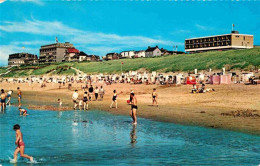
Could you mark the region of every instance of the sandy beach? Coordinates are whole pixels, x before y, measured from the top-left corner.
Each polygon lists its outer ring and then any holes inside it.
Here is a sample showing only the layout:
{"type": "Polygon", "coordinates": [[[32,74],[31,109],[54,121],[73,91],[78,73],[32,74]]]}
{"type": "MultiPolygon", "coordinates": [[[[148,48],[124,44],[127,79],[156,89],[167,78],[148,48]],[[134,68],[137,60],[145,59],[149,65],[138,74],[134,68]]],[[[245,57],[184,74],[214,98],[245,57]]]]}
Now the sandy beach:
{"type": "MultiPolygon", "coordinates": [[[[190,85],[171,86],[153,85],[144,85],[120,84],[104,85],[105,92],[104,101],[91,101],[89,105],[89,110],[103,110],[115,114],[129,115],[130,111],[130,107],[126,102],[129,98],[130,88],[133,88],[138,101],[138,117],[142,117],[160,121],[177,123],[177,124],[205,126],[206,127],[224,129],[260,135],[260,97],[259,99],[260,85],[254,85],[234,84],[226,85],[206,85],[207,88],[213,88],[217,91],[208,93],[192,94],[190,93],[192,86],[190,85]],[[118,109],[113,108],[109,109],[114,88],[118,93],[118,109]],[[159,107],[152,106],[152,99],[151,94],[153,88],[157,88],[159,107]]],[[[75,89],[79,89],[80,99],[83,95],[82,84],[73,84],[71,90],[68,91],[67,84],[60,89],[58,84],[49,83],[45,88],[40,88],[40,84],[36,83],[31,85],[27,83],[1,83],[0,88],[6,90],[15,90],[12,96],[13,100],[13,104],[17,105],[17,95],[16,88],[20,87],[23,93],[22,106],[29,109],[42,110],[50,110],[59,111],[57,101],[58,97],[63,101],[63,107],[59,110],[72,110],[73,103],[71,98],[75,89]]],[[[93,84],[94,86],[102,86],[99,82],[98,84],[93,84]]]]}

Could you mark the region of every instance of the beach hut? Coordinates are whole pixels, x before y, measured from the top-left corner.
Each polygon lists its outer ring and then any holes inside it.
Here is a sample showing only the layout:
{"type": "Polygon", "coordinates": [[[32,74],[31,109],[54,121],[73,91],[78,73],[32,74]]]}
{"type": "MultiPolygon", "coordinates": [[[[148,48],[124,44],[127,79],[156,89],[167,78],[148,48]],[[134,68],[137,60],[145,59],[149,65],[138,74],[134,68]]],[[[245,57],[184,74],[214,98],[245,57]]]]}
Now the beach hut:
{"type": "Polygon", "coordinates": [[[181,84],[183,79],[183,75],[181,74],[177,74],[176,77],[176,84],[181,84]]]}
{"type": "Polygon", "coordinates": [[[242,82],[249,82],[249,78],[255,75],[251,72],[252,73],[242,73],[242,82]]]}
{"type": "Polygon", "coordinates": [[[210,83],[213,84],[220,84],[220,76],[218,75],[213,75],[211,76],[210,77],[210,83]]]}
{"type": "Polygon", "coordinates": [[[220,84],[231,84],[232,80],[231,82],[231,77],[233,77],[229,74],[230,75],[221,75],[220,78],[220,84]]]}

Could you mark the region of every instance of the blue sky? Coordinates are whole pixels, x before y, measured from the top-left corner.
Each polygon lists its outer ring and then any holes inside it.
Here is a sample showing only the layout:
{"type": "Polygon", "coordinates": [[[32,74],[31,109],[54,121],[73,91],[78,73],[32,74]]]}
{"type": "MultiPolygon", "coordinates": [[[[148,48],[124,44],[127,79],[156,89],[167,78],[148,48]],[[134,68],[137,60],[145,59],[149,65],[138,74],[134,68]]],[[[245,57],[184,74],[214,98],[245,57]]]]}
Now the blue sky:
{"type": "Polygon", "coordinates": [[[73,0],[69,1],[49,0],[42,1],[36,0],[6,1],[0,3],[0,66],[7,65],[7,60],[10,53],[25,51],[39,55],[40,45],[54,43],[57,35],[59,42],[63,42],[67,41],[73,43],[76,48],[90,54],[96,54],[102,56],[109,52],[119,52],[125,50],[136,50],[145,49],[149,46],[158,46],[172,50],[174,45],[178,45],[178,50],[184,50],[184,40],[188,38],[231,33],[231,24],[235,24],[235,29],[244,34],[254,34],[254,45],[260,45],[260,1],[195,1],[163,0],[159,1],[131,0],[118,0],[110,1],[106,0],[80,1],[73,0]]]}

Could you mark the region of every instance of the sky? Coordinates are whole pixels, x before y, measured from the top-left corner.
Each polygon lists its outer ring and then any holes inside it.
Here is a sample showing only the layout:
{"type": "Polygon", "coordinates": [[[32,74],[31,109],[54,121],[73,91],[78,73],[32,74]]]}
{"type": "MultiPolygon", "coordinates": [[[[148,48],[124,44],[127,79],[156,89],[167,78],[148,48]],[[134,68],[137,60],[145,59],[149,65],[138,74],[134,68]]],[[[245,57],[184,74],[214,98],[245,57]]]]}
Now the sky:
{"type": "Polygon", "coordinates": [[[55,43],[56,35],[59,42],[70,42],[78,49],[88,54],[94,54],[102,56],[109,52],[118,52],[130,50],[144,50],[149,46],[157,46],[171,50],[175,50],[172,46],[178,45],[178,51],[184,51],[184,40],[189,38],[225,34],[231,33],[232,24],[236,24],[234,28],[242,34],[250,34],[254,35],[254,45],[260,45],[260,1],[256,0],[246,1],[247,0],[240,1],[236,0],[232,1],[184,0],[46,0],[42,1],[38,0],[12,0],[6,1],[0,0],[0,66],[7,65],[8,55],[12,53],[23,52],[27,52],[39,55],[39,49],[41,45],[55,43]]]}

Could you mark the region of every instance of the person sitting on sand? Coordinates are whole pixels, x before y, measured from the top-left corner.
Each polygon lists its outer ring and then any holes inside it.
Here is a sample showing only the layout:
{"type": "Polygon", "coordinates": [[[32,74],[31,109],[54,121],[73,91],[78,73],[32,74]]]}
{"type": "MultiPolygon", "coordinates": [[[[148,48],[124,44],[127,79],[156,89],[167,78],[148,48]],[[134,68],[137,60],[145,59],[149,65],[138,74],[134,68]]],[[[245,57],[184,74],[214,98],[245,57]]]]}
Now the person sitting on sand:
{"type": "Polygon", "coordinates": [[[11,90],[7,92],[7,96],[8,100],[6,104],[7,106],[9,104],[10,107],[11,103],[11,96],[13,92],[13,90],[11,90]]]}
{"type": "Polygon", "coordinates": [[[197,93],[198,90],[196,84],[193,84],[193,89],[192,87],[191,93],[197,93]]]}
{"type": "Polygon", "coordinates": [[[19,87],[17,87],[17,92],[18,98],[19,108],[21,106],[22,92],[19,87]]]}
{"type": "Polygon", "coordinates": [[[20,157],[26,158],[30,160],[32,163],[33,161],[33,157],[31,156],[27,156],[29,155],[24,154],[25,149],[25,145],[23,141],[23,136],[21,131],[20,130],[20,126],[21,125],[17,124],[13,126],[14,131],[15,129],[16,135],[16,139],[15,143],[17,146],[14,152],[14,162],[17,162],[17,155],[20,151],[20,157]]]}
{"type": "Polygon", "coordinates": [[[0,108],[1,106],[0,111],[4,110],[2,111],[4,111],[6,107],[6,103],[4,102],[6,102],[6,98],[7,96],[4,90],[5,89],[1,89],[1,94],[0,98],[1,96],[0,108]]]}
{"type": "Polygon", "coordinates": [[[62,103],[61,99],[58,99],[57,102],[59,107],[63,106],[62,105],[62,103]]]}
{"type": "Polygon", "coordinates": [[[130,116],[132,117],[133,121],[132,125],[133,124],[137,124],[137,115],[136,115],[138,107],[137,106],[137,100],[134,94],[135,93],[131,93],[132,102],[131,103],[131,112],[130,116]]]}
{"type": "Polygon", "coordinates": [[[74,110],[76,110],[77,105],[78,107],[77,101],[79,94],[78,95],[78,90],[75,90],[75,91],[72,96],[73,101],[74,105],[74,110]]]}
{"type": "Polygon", "coordinates": [[[88,92],[84,92],[83,97],[83,104],[84,110],[88,110],[88,105],[89,97],[88,92]]]}
{"type": "Polygon", "coordinates": [[[23,109],[20,107],[19,106],[20,116],[26,116],[30,114],[27,114],[27,110],[23,109]]]}
{"type": "Polygon", "coordinates": [[[154,88],[152,94],[152,104],[153,106],[156,102],[157,107],[158,105],[157,101],[158,95],[156,91],[156,88],[154,88]]]}

